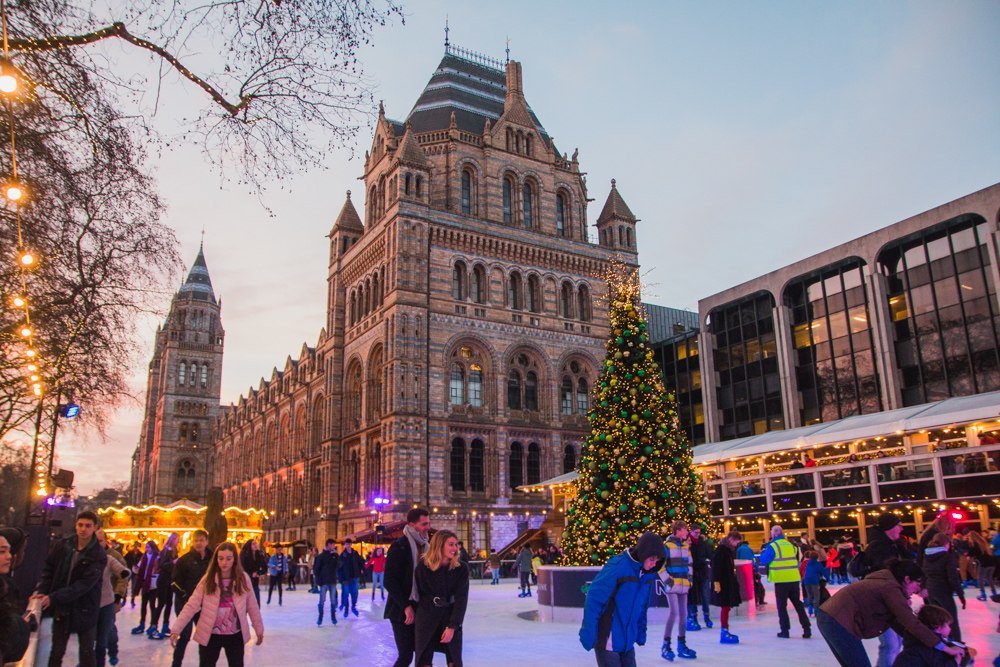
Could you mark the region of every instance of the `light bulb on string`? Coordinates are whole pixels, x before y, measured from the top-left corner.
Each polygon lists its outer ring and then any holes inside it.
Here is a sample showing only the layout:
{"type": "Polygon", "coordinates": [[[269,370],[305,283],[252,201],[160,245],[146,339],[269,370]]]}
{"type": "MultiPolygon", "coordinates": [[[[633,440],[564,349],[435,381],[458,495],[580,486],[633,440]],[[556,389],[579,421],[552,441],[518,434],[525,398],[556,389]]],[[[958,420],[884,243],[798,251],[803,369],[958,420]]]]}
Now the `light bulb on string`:
{"type": "Polygon", "coordinates": [[[15,296],[12,302],[15,307],[19,308],[25,306],[27,302],[25,298],[21,296],[15,296]]]}
{"type": "Polygon", "coordinates": [[[25,328],[22,328],[21,333],[23,337],[29,337],[32,335],[32,331],[27,327],[23,327],[25,328]]]}
{"type": "Polygon", "coordinates": [[[40,378],[40,376],[36,375],[32,375],[29,379],[33,382],[37,382],[40,378]]]}
{"type": "Polygon", "coordinates": [[[30,252],[26,252],[21,255],[20,261],[23,265],[27,266],[31,265],[34,261],[33,255],[30,252]]]}
{"type": "Polygon", "coordinates": [[[27,368],[28,368],[29,371],[33,372],[37,370],[37,366],[33,364],[29,364],[27,368]]]}
{"type": "Polygon", "coordinates": [[[25,193],[25,189],[19,182],[14,181],[5,185],[4,194],[7,199],[13,202],[17,202],[22,199],[25,193]]]}
{"type": "Polygon", "coordinates": [[[17,78],[15,74],[16,70],[9,59],[4,58],[0,60],[0,92],[7,94],[15,92],[18,86],[17,78]]]}
{"type": "Polygon", "coordinates": [[[36,352],[32,349],[28,349],[27,351],[26,349],[25,355],[30,358],[34,358],[36,356],[36,352]]]}

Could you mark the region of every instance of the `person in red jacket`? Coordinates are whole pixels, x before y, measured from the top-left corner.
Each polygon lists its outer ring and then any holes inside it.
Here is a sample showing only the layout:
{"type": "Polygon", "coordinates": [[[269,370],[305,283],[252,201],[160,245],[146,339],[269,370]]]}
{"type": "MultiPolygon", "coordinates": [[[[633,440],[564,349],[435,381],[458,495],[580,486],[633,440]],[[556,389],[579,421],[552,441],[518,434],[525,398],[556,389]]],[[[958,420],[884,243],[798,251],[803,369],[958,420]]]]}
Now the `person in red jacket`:
{"type": "Polygon", "coordinates": [[[383,547],[376,547],[373,551],[364,567],[372,567],[373,573],[372,599],[374,602],[376,586],[380,589],[383,602],[385,599],[385,591],[383,581],[386,559],[383,547]]]}

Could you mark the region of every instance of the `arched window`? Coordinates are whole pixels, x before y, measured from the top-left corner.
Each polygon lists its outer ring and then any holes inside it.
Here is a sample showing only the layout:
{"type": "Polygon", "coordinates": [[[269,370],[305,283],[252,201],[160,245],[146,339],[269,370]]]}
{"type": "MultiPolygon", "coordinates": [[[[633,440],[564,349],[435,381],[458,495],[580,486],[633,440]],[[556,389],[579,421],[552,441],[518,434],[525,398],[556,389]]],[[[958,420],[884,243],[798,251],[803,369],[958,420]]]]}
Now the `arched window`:
{"type": "Polygon", "coordinates": [[[360,495],[360,461],[357,452],[353,452],[351,460],[352,470],[352,494],[356,500],[360,495]]]}
{"type": "Polygon", "coordinates": [[[619,245],[624,245],[623,228],[619,226],[618,231],[618,239],[619,245]]]}
{"type": "Polygon", "coordinates": [[[512,201],[513,181],[508,177],[504,177],[502,188],[503,194],[503,219],[505,223],[510,224],[512,221],[512,201]]]}
{"type": "Polygon", "coordinates": [[[411,174],[407,173],[404,180],[404,192],[408,197],[411,193],[411,174]]]}
{"type": "Polygon", "coordinates": [[[356,322],[356,294],[352,291],[350,296],[349,303],[349,326],[353,326],[356,322]]]}
{"type": "Polygon", "coordinates": [[[521,374],[517,369],[511,369],[508,375],[507,398],[508,408],[514,410],[520,410],[522,405],[521,400],[521,374]]]}
{"type": "Polygon", "coordinates": [[[207,364],[202,364],[201,369],[201,375],[200,386],[205,389],[208,385],[209,369],[207,364]]]}
{"type": "Polygon", "coordinates": [[[422,196],[422,177],[418,175],[416,178],[415,189],[415,194],[418,198],[422,196]]]}
{"type": "Polygon", "coordinates": [[[184,461],[179,466],[177,470],[176,489],[179,492],[190,492],[194,491],[195,483],[195,469],[193,465],[190,461],[184,461]]]}
{"type": "Polygon", "coordinates": [[[626,244],[629,248],[633,245],[632,240],[632,232],[631,228],[626,228],[626,244]]]}
{"type": "Polygon", "coordinates": [[[368,212],[368,223],[371,224],[377,219],[377,189],[375,185],[373,185],[370,190],[367,204],[368,212]]]}
{"type": "Polygon", "coordinates": [[[531,156],[531,136],[530,134],[525,137],[525,153],[527,156],[531,156]]]}
{"type": "Polygon", "coordinates": [[[379,279],[377,271],[372,278],[372,309],[375,310],[379,307],[380,303],[380,286],[379,279]]]}
{"type": "Polygon", "coordinates": [[[561,285],[560,298],[560,315],[565,318],[571,317],[572,293],[572,287],[569,283],[565,282],[561,285]]]}
{"type": "Polygon", "coordinates": [[[462,213],[465,215],[471,215],[472,201],[472,174],[468,169],[462,171],[462,197],[461,201],[462,213]]]}
{"type": "Polygon", "coordinates": [[[183,422],[180,426],[179,434],[179,438],[180,442],[186,442],[188,438],[188,424],[183,422]]]}
{"type": "Polygon", "coordinates": [[[578,305],[577,314],[580,320],[585,321],[590,321],[591,317],[591,300],[588,286],[582,285],[578,289],[577,297],[578,305]]]}
{"type": "Polygon", "coordinates": [[[538,405],[537,376],[535,372],[530,371],[526,374],[525,381],[525,392],[524,409],[530,411],[538,411],[538,405]]]}
{"type": "Polygon", "coordinates": [[[473,492],[484,492],[484,443],[477,439],[472,441],[469,453],[469,490],[473,492]]]}
{"type": "Polygon", "coordinates": [[[179,386],[184,386],[186,381],[186,364],[182,361],[178,368],[177,381],[179,386]]]}
{"type": "Polygon", "coordinates": [[[533,211],[533,192],[531,186],[525,183],[522,190],[523,216],[524,224],[525,228],[531,229],[533,225],[532,213],[533,211]]]}
{"type": "Polygon", "coordinates": [[[450,379],[450,401],[452,405],[460,405],[464,404],[464,368],[456,362],[452,367],[450,379]]]}
{"type": "Polygon", "coordinates": [[[469,374],[468,393],[468,401],[471,406],[476,407],[481,407],[483,402],[483,373],[481,367],[473,363],[469,374]]]}
{"type": "Polygon", "coordinates": [[[347,394],[345,404],[346,419],[349,430],[354,430],[360,426],[362,398],[361,393],[361,365],[356,362],[349,367],[347,383],[347,394]]]}
{"type": "Polygon", "coordinates": [[[382,409],[383,371],[382,364],[383,354],[381,344],[373,352],[369,361],[369,374],[367,386],[368,395],[367,406],[367,419],[370,421],[380,418],[382,409]]]}
{"type": "Polygon", "coordinates": [[[561,193],[559,193],[556,198],[556,216],[557,234],[560,236],[566,236],[565,213],[566,212],[565,195],[561,193]]]}
{"type": "Polygon", "coordinates": [[[578,381],[577,386],[576,402],[577,404],[577,413],[580,415],[585,416],[589,409],[589,386],[587,380],[581,377],[578,381]]]}
{"type": "Polygon", "coordinates": [[[472,282],[471,286],[472,290],[472,299],[474,303],[485,303],[486,299],[486,276],[484,267],[480,265],[476,265],[473,271],[472,282]]]}
{"type": "Polygon", "coordinates": [[[517,310],[521,310],[522,306],[521,292],[522,290],[521,281],[521,277],[519,273],[515,271],[510,276],[508,286],[508,304],[511,309],[517,310]]]}
{"type": "Polygon", "coordinates": [[[528,447],[527,460],[527,484],[538,484],[540,481],[540,448],[538,444],[534,443],[530,443],[528,447]]]}
{"type": "Polygon", "coordinates": [[[527,308],[528,310],[535,313],[540,312],[540,297],[539,282],[537,277],[533,275],[528,277],[527,288],[525,293],[527,308]]]}
{"type": "Polygon", "coordinates": [[[576,453],[574,447],[571,445],[566,445],[564,449],[563,464],[563,474],[573,472],[576,468],[576,453]]]}
{"type": "Polygon", "coordinates": [[[460,438],[454,438],[451,445],[450,466],[450,480],[451,486],[454,491],[465,491],[465,442],[460,438]]]}
{"type": "Polygon", "coordinates": [[[523,485],[524,472],[523,471],[523,448],[520,442],[515,442],[510,445],[509,464],[509,480],[510,488],[513,489],[523,485]]]}
{"type": "Polygon", "coordinates": [[[198,438],[198,423],[192,423],[190,431],[190,442],[197,442],[198,438]]]}
{"type": "Polygon", "coordinates": [[[452,295],[454,300],[465,300],[466,296],[466,281],[467,271],[465,263],[460,261],[455,263],[453,270],[452,281],[452,295]]]}
{"type": "Polygon", "coordinates": [[[574,412],[574,407],[573,392],[574,390],[572,377],[568,376],[563,376],[560,393],[561,403],[561,412],[565,415],[572,415],[574,412]]]}

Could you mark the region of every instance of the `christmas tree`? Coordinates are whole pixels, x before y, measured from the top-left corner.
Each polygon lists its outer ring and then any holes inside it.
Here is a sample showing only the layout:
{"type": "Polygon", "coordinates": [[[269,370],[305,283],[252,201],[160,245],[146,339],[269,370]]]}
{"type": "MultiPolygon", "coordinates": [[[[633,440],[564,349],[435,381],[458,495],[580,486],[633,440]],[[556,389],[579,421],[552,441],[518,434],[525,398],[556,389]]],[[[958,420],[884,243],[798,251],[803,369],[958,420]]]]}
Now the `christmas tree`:
{"type": "Polygon", "coordinates": [[[654,531],[667,537],[671,523],[679,518],[710,533],[716,532],[699,476],[693,471],[691,449],[681,429],[674,395],[665,393],[661,371],[655,364],[641,308],[638,271],[616,263],[606,277],[608,284],[607,298],[611,327],[606,359],[589,416],[593,432],[583,444],[575,497],[568,514],[568,525],[561,541],[566,563],[573,565],[602,565],[613,555],[633,545],[644,531],[654,531]]]}

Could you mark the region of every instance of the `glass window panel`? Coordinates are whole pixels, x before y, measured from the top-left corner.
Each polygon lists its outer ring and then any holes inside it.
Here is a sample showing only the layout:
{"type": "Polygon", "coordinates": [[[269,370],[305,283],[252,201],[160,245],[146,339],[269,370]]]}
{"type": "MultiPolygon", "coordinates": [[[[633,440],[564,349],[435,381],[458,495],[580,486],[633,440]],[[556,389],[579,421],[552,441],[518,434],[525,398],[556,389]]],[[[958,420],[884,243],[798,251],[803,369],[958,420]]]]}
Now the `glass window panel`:
{"type": "Polygon", "coordinates": [[[808,309],[810,313],[810,317],[813,319],[819,319],[824,317],[827,312],[826,302],[824,299],[820,301],[810,302],[808,309]]]}
{"type": "Polygon", "coordinates": [[[464,376],[462,367],[458,364],[453,364],[450,381],[450,402],[454,405],[462,405],[464,401],[464,376]]]}
{"type": "Polygon", "coordinates": [[[849,335],[832,340],[833,350],[833,355],[835,358],[851,354],[850,338],[849,335]]]}
{"type": "Polygon", "coordinates": [[[837,293],[828,297],[827,302],[827,307],[829,312],[833,313],[834,312],[846,310],[844,294],[842,293],[837,293]]]}
{"type": "Polygon", "coordinates": [[[931,273],[934,280],[939,280],[943,278],[950,277],[955,274],[955,268],[953,260],[951,256],[949,256],[931,263],[931,273]]]}
{"type": "Polygon", "coordinates": [[[920,336],[918,342],[918,346],[921,358],[924,363],[931,361],[942,360],[942,355],[940,338],[940,334],[936,332],[932,332],[920,336]]]}
{"type": "Polygon", "coordinates": [[[951,233],[951,241],[954,252],[958,252],[976,247],[978,244],[976,239],[975,228],[970,227],[963,230],[951,233]]]}
{"type": "Polygon", "coordinates": [[[845,312],[841,311],[830,315],[830,336],[835,339],[847,335],[848,331],[847,317],[845,312]]]}
{"type": "Polygon", "coordinates": [[[919,315],[914,318],[916,331],[920,335],[937,332],[938,328],[937,313],[932,312],[919,315]]]}
{"type": "Polygon", "coordinates": [[[942,308],[939,313],[939,317],[942,330],[958,328],[964,328],[964,319],[961,306],[956,305],[945,308],[942,308]]]}
{"type": "Polygon", "coordinates": [[[924,313],[933,312],[934,308],[934,304],[931,285],[925,285],[911,290],[912,309],[915,315],[919,315],[924,313]]]}
{"type": "Polygon", "coordinates": [[[980,256],[980,252],[978,248],[970,248],[972,249],[957,252],[955,256],[955,263],[959,272],[962,272],[981,267],[980,256]]]}
{"type": "Polygon", "coordinates": [[[843,273],[844,290],[850,290],[859,286],[862,285],[862,272],[860,267],[847,270],[843,273]]]}
{"type": "Polygon", "coordinates": [[[854,354],[854,369],[857,376],[862,377],[876,374],[875,373],[874,358],[870,352],[863,353],[854,354]]]}
{"type": "Polygon", "coordinates": [[[730,347],[730,353],[732,365],[734,367],[740,366],[744,364],[744,352],[742,343],[730,347]]]}
{"type": "Polygon", "coordinates": [[[806,288],[809,301],[819,301],[823,299],[823,287],[821,282],[818,281],[811,284],[806,288]]]}
{"type": "Polygon", "coordinates": [[[573,384],[571,376],[565,376],[563,379],[561,389],[561,403],[562,413],[565,415],[569,415],[573,414],[573,384]]]}
{"type": "Polygon", "coordinates": [[[868,350],[871,346],[871,337],[868,330],[851,335],[851,339],[852,345],[855,351],[868,350]]]}
{"type": "Polygon", "coordinates": [[[960,274],[958,278],[962,300],[967,302],[982,297],[986,296],[986,286],[981,270],[974,270],[960,274]]]}
{"type": "Polygon", "coordinates": [[[745,359],[747,363],[758,361],[761,357],[760,342],[756,339],[747,341],[746,346],[746,357],[745,359]]]}
{"type": "Polygon", "coordinates": [[[989,319],[979,319],[979,320],[968,324],[968,332],[971,349],[975,351],[990,350],[996,347],[997,343],[996,337],[994,334],[992,325],[989,319]]]}
{"type": "Polygon", "coordinates": [[[478,366],[473,365],[469,375],[468,392],[468,399],[470,404],[475,407],[482,407],[482,370],[478,366]]]}
{"type": "Polygon", "coordinates": [[[930,261],[934,261],[950,255],[950,249],[947,236],[944,236],[927,242],[927,253],[930,261]]]}
{"type": "Polygon", "coordinates": [[[869,327],[867,310],[865,306],[858,306],[851,309],[848,314],[851,333],[856,333],[868,330],[869,327]]]}
{"type": "Polygon", "coordinates": [[[967,345],[965,335],[965,331],[963,327],[957,327],[944,330],[942,334],[942,339],[946,358],[950,358],[967,353],[967,345]]]}
{"type": "Polygon", "coordinates": [[[906,274],[906,278],[907,282],[911,288],[917,286],[926,284],[930,282],[931,278],[930,268],[928,264],[924,264],[908,270],[906,274]]]}
{"type": "Polygon", "coordinates": [[[898,296],[890,297],[889,302],[891,318],[894,322],[906,319],[909,315],[907,295],[901,294],[898,296]]]}
{"type": "Polygon", "coordinates": [[[926,262],[926,254],[924,249],[923,242],[904,251],[904,257],[907,268],[918,266],[926,262]]]}
{"type": "Polygon", "coordinates": [[[700,370],[695,370],[690,373],[691,381],[691,389],[696,390],[701,388],[701,377],[700,370]]]}
{"type": "Polygon", "coordinates": [[[829,332],[825,320],[812,321],[811,326],[812,336],[814,344],[824,342],[829,340],[829,332]]]}
{"type": "Polygon", "coordinates": [[[526,375],[525,382],[525,409],[529,411],[535,411],[538,409],[537,394],[537,375],[533,372],[529,371],[526,375]]]}
{"type": "Polygon", "coordinates": [[[845,292],[845,296],[847,303],[847,307],[849,308],[860,305],[864,305],[867,301],[865,291],[863,287],[857,287],[845,292]]]}
{"type": "Polygon", "coordinates": [[[842,292],[842,285],[840,275],[838,272],[837,274],[824,278],[824,287],[825,291],[828,296],[842,292]]]}
{"type": "Polygon", "coordinates": [[[794,327],[793,332],[793,343],[795,348],[798,349],[808,347],[812,344],[811,343],[809,332],[809,324],[801,324],[794,327]]]}

